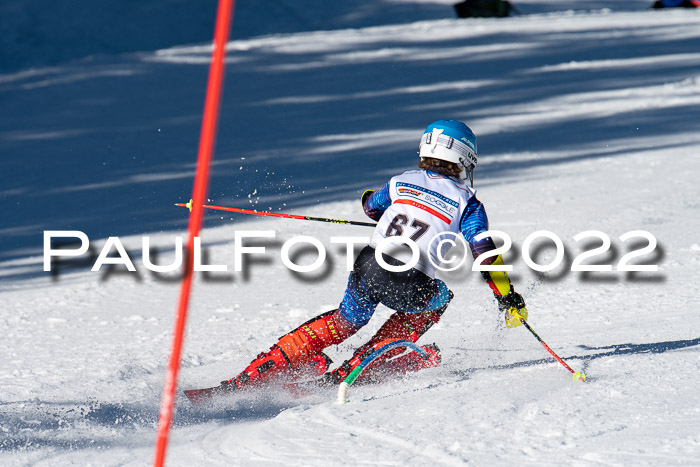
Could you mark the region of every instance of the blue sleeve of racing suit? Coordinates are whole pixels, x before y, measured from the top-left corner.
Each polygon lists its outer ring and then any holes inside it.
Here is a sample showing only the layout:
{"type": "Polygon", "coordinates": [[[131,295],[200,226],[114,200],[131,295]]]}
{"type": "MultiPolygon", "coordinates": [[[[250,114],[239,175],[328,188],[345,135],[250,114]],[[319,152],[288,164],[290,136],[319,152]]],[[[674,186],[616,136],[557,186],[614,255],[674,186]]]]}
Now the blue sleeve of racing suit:
{"type": "MultiPolygon", "coordinates": [[[[476,197],[472,197],[468,202],[460,222],[461,231],[465,238],[469,243],[473,256],[475,259],[482,254],[496,249],[496,245],[491,237],[487,237],[478,241],[474,241],[474,237],[481,233],[488,231],[488,221],[483,204],[476,197]]],[[[509,278],[505,271],[482,271],[481,274],[497,297],[501,297],[507,295],[513,291],[509,278]]],[[[481,265],[489,265],[499,260],[499,264],[503,264],[501,255],[491,256],[481,261],[481,265]]]]}
{"type": "Polygon", "coordinates": [[[391,200],[389,188],[389,181],[382,188],[372,193],[364,202],[363,207],[365,214],[373,220],[378,221],[384,212],[391,204],[391,200]]]}
{"type": "MultiPolygon", "coordinates": [[[[475,241],[474,237],[481,233],[488,231],[489,225],[485,209],[482,203],[473,195],[469,200],[460,221],[460,229],[464,237],[469,244],[471,250],[474,258],[485,252],[495,249],[496,247],[491,237],[484,238],[479,241],[475,241]]],[[[488,258],[494,261],[495,258],[488,258]]]]}

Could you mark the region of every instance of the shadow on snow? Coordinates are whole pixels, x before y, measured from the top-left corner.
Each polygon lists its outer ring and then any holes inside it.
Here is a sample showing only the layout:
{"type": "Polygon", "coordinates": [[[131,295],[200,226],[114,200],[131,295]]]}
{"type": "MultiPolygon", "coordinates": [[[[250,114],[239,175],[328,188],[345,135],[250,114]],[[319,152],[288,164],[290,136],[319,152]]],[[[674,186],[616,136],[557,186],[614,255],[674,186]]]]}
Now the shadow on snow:
{"type": "MultiPolygon", "coordinates": [[[[593,347],[583,345],[577,346],[586,351],[593,351],[598,353],[582,355],[560,356],[566,361],[578,360],[583,361],[585,366],[591,361],[602,358],[614,356],[631,355],[636,355],[650,353],[655,354],[694,347],[700,345],[700,338],[686,340],[670,341],[642,344],[615,344],[607,346],[593,347]]],[[[554,358],[543,358],[541,359],[531,360],[507,364],[476,368],[452,371],[453,374],[467,377],[476,372],[486,370],[500,370],[527,367],[549,363],[557,363],[554,358]]]]}
{"type": "MultiPolygon", "coordinates": [[[[608,26],[591,25],[587,30],[568,32],[509,28],[510,23],[483,20],[427,25],[435,30],[419,31],[409,40],[384,32],[368,41],[357,31],[338,36],[327,46],[316,36],[273,37],[261,45],[253,41],[231,52],[208,197],[216,204],[290,212],[329,202],[356,199],[364,189],[380,186],[389,176],[415,166],[418,141],[426,124],[439,118],[456,118],[470,123],[478,134],[481,166],[476,170],[477,188],[530,169],[647,150],[651,139],[680,131],[699,134],[695,105],[625,107],[605,106],[606,101],[626,89],[649,91],[668,83],[682,83],[697,70],[693,60],[681,55],[697,51],[697,37],[689,34],[666,41],[663,25],[645,26],[651,32],[641,37],[637,26],[621,27],[607,40],[583,41],[581,36],[606,34],[608,26]],[[431,36],[442,27],[465,28],[449,40],[431,36]],[[509,162],[488,162],[493,154],[515,154],[509,162]],[[519,161],[516,155],[524,151],[531,155],[544,151],[548,154],[519,161]],[[637,145],[619,144],[641,135],[647,139],[637,145]],[[661,68],[653,63],[656,57],[670,57],[661,68]],[[587,105],[598,102],[600,109],[587,112],[587,105]],[[561,66],[571,63],[584,63],[583,68],[561,66]]],[[[17,258],[42,251],[42,230],[82,230],[92,239],[110,236],[185,230],[187,212],[171,205],[190,198],[209,52],[181,49],[131,56],[99,57],[0,81],[0,96],[5,110],[0,117],[0,193],[5,207],[0,211],[1,259],[17,258]]],[[[246,218],[208,215],[205,225],[214,226],[246,218]]]]}

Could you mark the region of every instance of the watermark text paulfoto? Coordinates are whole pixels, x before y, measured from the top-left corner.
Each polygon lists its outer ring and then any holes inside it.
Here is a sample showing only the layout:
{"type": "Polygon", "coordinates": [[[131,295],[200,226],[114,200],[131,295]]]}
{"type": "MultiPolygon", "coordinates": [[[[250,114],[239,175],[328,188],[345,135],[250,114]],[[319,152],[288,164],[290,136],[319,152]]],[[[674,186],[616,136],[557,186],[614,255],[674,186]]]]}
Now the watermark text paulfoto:
{"type": "MultiPolygon", "coordinates": [[[[636,238],[645,244],[623,255],[615,265],[590,263],[591,259],[603,255],[609,251],[612,243],[609,235],[597,230],[587,230],[572,237],[576,243],[592,238],[601,245],[579,253],[571,262],[570,271],[575,272],[658,272],[658,264],[630,264],[631,260],[651,254],[658,247],[655,235],[643,230],[628,231],[617,238],[623,243],[636,238]]],[[[560,267],[565,255],[565,247],[559,235],[547,230],[542,230],[531,233],[524,239],[521,249],[522,259],[529,268],[540,273],[552,271],[560,267]],[[539,264],[533,258],[532,249],[535,242],[541,245],[546,242],[555,248],[554,258],[546,264],[539,264]]],[[[281,245],[280,258],[283,265],[292,271],[299,273],[313,272],[324,266],[327,258],[327,250],[323,242],[316,238],[302,235],[289,238],[281,245]],[[297,265],[290,256],[290,251],[299,244],[316,250],[316,258],[311,264],[297,265]]],[[[380,266],[394,272],[406,271],[416,266],[421,259],[420,249],[417,243],[408,236],[388,236],[377,241],[375,247],[375,257],[380,266]],[[391,265],[384,260],[383,254],[390,253],[397,245],[410,254],[410,259],[402,265],[391,265]]],[[[43,265],[44,271],[52,272],[54,261],[59,258],[72,258],[86,255],[90,246],[89,238],[84,232],[73,230],[44,231],[43,265]],[[70,239],[75,248],[54,248],[54,239],[70,239]]],[[[434,252],[437,262],[428,254],[427,259],[437,271],[452,272],[462,267],[471,253],[466,241],[461,234],[443,232],[428,241],[428,249],[434,252]],[[458,243],[462,243],[461,255],[446,256],[447,252],[458,243]]],[[[474,242],[489,237],[500,240],[501,246],[480,255],[473,260],[471,271],[513,271],[513,264],[491,264],[496,256],[508,254],[513,245],[511,237],[503,231],[492,230],[476,235],[474,242]]],[[[243,271],[244,255],[266,255],[266,246],[245,245],[246,240],[276,239],[276,232],[271,230],[253,231],[235,231],[233,241],[233,271],[243,271]]],[[[137,271],[134,263],[118,236],[107,238],[90,270],[99,272],[104,265],[120,265],[130,272],[137,271]]],[[[150,237],[144,236],[141,243],[141,261],[146,269],[156,273],[171,273],[181,269],[183,262],[183,237],[174,237],[174,260],[168,265],[156,265],[151,260],[150,237]]],[[[339,237],[334,236],[329,239],[331,244],[345,245],[347,272],[353,269],[354,247],[370,243],[369,236],[339,237]]],[[[193,239],[193,270],[200,272],[225,272],[229,270],[227,264],[204,264],[200,236],[193,239]]]]}

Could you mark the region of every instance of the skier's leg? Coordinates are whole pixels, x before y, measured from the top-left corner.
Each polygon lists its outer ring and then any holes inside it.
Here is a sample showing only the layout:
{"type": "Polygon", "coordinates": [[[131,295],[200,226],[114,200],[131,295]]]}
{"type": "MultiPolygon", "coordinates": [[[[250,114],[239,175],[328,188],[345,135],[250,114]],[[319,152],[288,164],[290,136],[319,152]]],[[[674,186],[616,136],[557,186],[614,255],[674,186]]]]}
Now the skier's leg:
{"type": "Polygon", "coordinates": [[[356,332],[360,328],[349,323],[340,316],[337,309],[323,314],[303,324],[293,331],[282,337],[276,345],[285,357],[290,368],[297,371],[308,362],[310,358],[320,353],[324,348],[341,343],[356,332]]]}
{"type": "Polygon", "coordinates": [[[380,300],[373,297],[370,286],[372,279],[367,277],[366,270],[367,263],[374,260],[373,249],[365,248],[358,257],[353,271],[350,275],[344,297],[338,309],[321,315],[303,324],[291,332],[283,336],[268,352],[262,353],[239,375],[222,383],[232,389],[265,382],[281,374],[293,374],[308,367],[308,362],[318,356],[323,357],[320,352],[328,346],[341,343],[356,332],[369,321],[380,300]]]}
{"type": "MultiPolygon", "coordinates": [[[[395,312],[370,340],[355,351],[350,359],[344,362],[330,373],[330,381],[339,382],[344,378],[368,356],[387,340],[406,340],[415,342],[434,324],[439,320],[446,307],[437,310],[415,314],[411,314],[403,312],[395,312]]],[[[412,367],[416,370],[432,366],[436,366],[439,362],[439,349],[435,345],[429,352],[429,358],[425,359],[414,353],[408,354],[404,360],[393,365],[399,367],[412,367]]],[[[369,368],[380,365],[387,360],[402,353],[405,349],[400,347],[389,351],[375,361],[369,368]]]]}
{"type": "Polygon", "coordinates": [[[315,317],[284,336],[266,352],[260,354],[239,374],[235,377],[221,383],[233,389],[260,384],[284,374],[292,375],[296,372],[300,372],[310,365],[322,365],[322,373],[330,362],[325,355],[320,355],[323,349],[331,345],[338,344],[353,334],[359,329],[350,325],[337,315],[337,310],[333,310],[315,317]],[[319,357],[317,362],[311,360],[315,357],[319,357]]]}
{"type": "MultiPolygon", "coordinates": [[[[355,351],[352,358],[346,361],[331,373],[331,381],[339,382],[346,376],[382,343],[387,340],[406,340],[415,342],[436,323],[439,321],[452,298],[453,294],[441,280],[431,280],[430,285],[433,289],[433,294],[427,302],[413,306],[413,311],[397,311],[391,316],[370,340],[355,351]],[[421,306],[425,311],[419,311],[421,306]]],[[[413,353],[392,360],[391,368],[387,367],[388,371],[393,369],[399,372],[411,371],[429,367],[436,366],[439,362],[439,350],[436,345],[425,347],[429,355],[427,359],[420,357],[413,353]]],[[[378,366],[383,366],[386,361],[402,353],[404,348],[397,348],[386,353],[372,364],[368,369],[378,366]]],[[[406,295],[401,293],[401,300],[405,301],[406,295]]],[[[411,306],[404,303],[400,305],[410,309],[411,306]]]]}
{"type": "MultiPolygon", "coordinates": [[[[276,345],[287,359],[290,367],[296,370],[328,346],[338,344],[354,334],[370,320],[380,300],[373,297],[372,282],[371,277],[367,277],[365,267],[367,260],[364,250],[355,262],[355,268],[349,277],[345,293],[338,309],[320,316],[302,325],[290,333],[282,337],[276,345]]],[[[371,260],[375,260],[372,253],[371,260]]]]}
{"type": "MultiPolygon", "coordinates": [[[[222,384],[233,389],[254,384],[263,383],[281,374],[292,374],[301,370],[326,347],[340,343],[352,335],[369,321],[381,299],[377,291],[382,289],[386,283],[386,271],[377,264],[374,255],[374,249],[366,246],[360,253],[355,262],[353,271],[350,275],[345,293],[338,309],[318,316],[282,337],[268,352],[262,353],[240,374],[222,384]]],[[[424,307],[428,300],[435,292],[430,292],[422,303],[424,307]]]]}
{"type": "MultiPolygon", "coordinates": [[[[355,352],[356,355],[382,341],[389,339],[400,339],[415,342],[436,323],[438,322],[454,295],[441,280],[431,279],[430,286],[433,290],[433,294],[428,301],[421,304],[412,303],[386,303],[394,309],[400,306],[399,310],[392,315],[369,341],[355,352]]],[[[402,294],[401,302],[407,302],[402,294]]],[[[401,353],[398,348],[396,354],[401,353]]]]}

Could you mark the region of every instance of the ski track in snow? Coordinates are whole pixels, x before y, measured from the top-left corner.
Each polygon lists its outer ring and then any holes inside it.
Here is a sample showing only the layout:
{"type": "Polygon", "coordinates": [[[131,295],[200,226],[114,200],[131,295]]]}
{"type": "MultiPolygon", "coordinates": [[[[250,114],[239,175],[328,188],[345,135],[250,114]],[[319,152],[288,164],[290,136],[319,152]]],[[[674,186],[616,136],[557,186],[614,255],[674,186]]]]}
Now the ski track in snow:
{"type": "MultiPolygon", "coordinates": [[[[349,405],[336,406],[334,390],[319,390],[301,399],[269,391],[195,410],[179,394],[167,460],[168,465],[700,465],[700,405],[695,402],[700,380],[699,274],[700,270],[700,123],[697,118],[700,101],[700,11],[645,11],[648,2],[591,3],[587,11],[570,11],[580,2],[522,0],[523,16],[506,19],[449,20],[451,2],[353,2],[323,9],[311,0],[257,11],[245,6],[234,21],[249,18],[243,29],[286,33],[257,37],[240,31],[229,44],[227,81],[209,197],[216,204],[362,220],[359,193],[412,166],[422,127],[440,117],[464,119],[479,136],[480,158],[475,183],[493,228],[510,233],[516,247],[504,257],[514,266],[513,283],[526,299],[535,331],[589,381],[580,385],[523,329],[507,330],[501,323],[489,289],[467,268],[441,276],[457,294],[448,311],[423,339],[442,348],[443,365],[382,384],[351,387],[349,405]],[[574,256],[599,244],[573,241],[579,232],[598,229],[611,237],[613,246],[598,262],[613,265],[635,246],[619,241],[620,234],[641,229],[653,233],[660,244],[643,261],[660,265],[658,273],[567,273],[574,256]],[[544,229],[555,232],[566,245],[565,264],[548,274],[535,273],[522,262],[521,247],[529,233],[544,229]]],[[[63,56],[54,62],[18,56],[3,66],[38,63],[34,68],[0,70],[0,142],[3,209],[0,213],[0,333],[4,341],[0,370],[0,465],[142,465],[150,463],[179,283],[176,278],[154,275],[141,265],[141,236],[149,235],[160,265],[173,261],[173,236],[184,235],[186,211],[171,206],[189,195],[210,47],[191,42],[160,50],[138,49],[131,40],[91,57],[63,56]],[[41,230],[85,229],[97,254],[109,235],[119,235],[139,272],[90,272],[90,261],[68,264],[57,278],[42,272],[41,230]]],[[[212,263],[234,266],[233,235],[236,230],[275,230],[276,239],[264,242],[268,255],[254,258],[243,272],[203,274],[195,281],[180,375],[180,388],[211,386],[235,374],[279,336],[315,314],[337,307],[347,280],[345,247],[329,244],[333,235],[369,235],[367,228],[209,213],[202,238],[212,263]],[[326,269],[309,275],[292,274],[280,264],[281,242],[297,235],[314,235],[326,245],[330,260],[326,269]]],[[[382,306],[364,330],[327,353],[339,363],[378,328],[391,312],[382,306]]],[[[533,255],[540,264],[552,260],[553,249],[537,246],[533,255]]],[[[20,31],[29,10],[9,30],[20,31]]],[[[12,33],[0,42],[9,51],[12,33]]],[[[47,32],[40,22],[34,39],[47,32]]]]}

